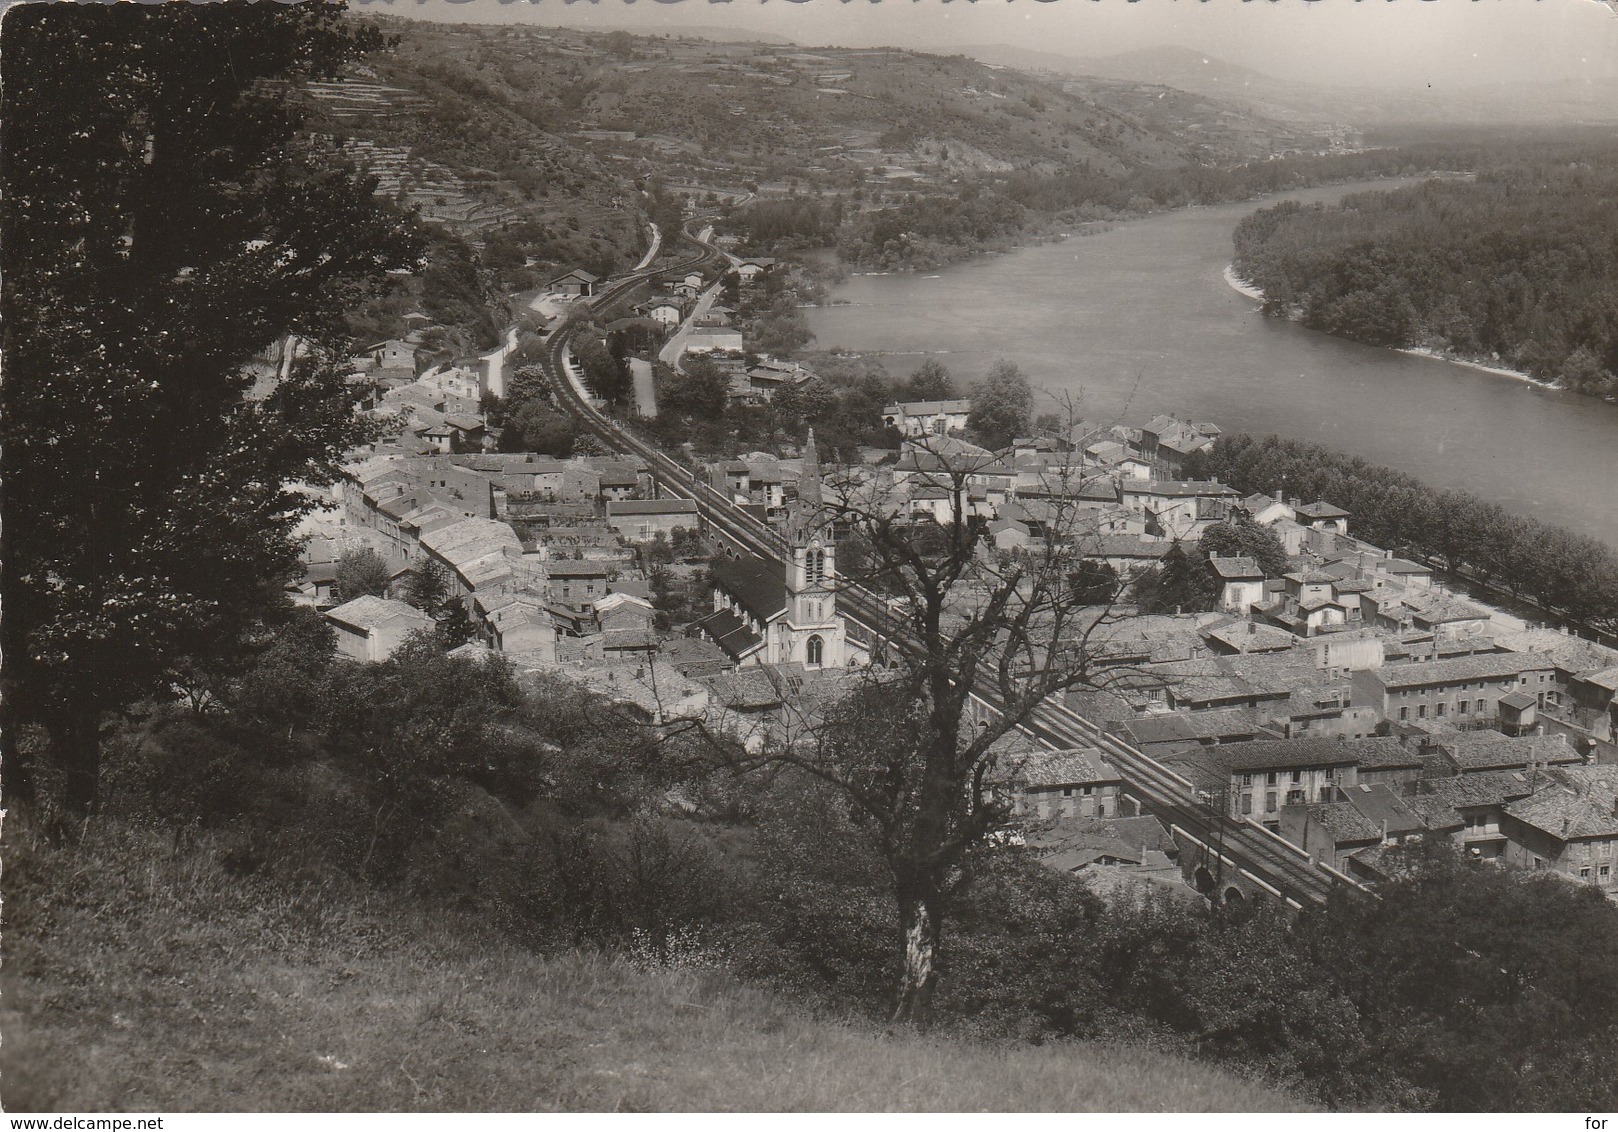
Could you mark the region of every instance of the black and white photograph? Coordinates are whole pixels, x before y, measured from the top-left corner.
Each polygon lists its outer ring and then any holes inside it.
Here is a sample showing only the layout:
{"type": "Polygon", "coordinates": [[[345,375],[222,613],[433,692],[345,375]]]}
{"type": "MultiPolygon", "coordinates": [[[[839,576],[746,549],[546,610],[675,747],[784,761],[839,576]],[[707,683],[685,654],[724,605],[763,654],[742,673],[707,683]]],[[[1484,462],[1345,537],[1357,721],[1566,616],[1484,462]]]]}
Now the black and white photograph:
{"type": "Polygon", "coordinates": [[[1165,1113],[1243,1114],[1260,1127],[1360,1115],[1535,1114],[1528,1126],[1599,1132],[1618,1116],[1618,3],[1605,0],[243,0],[83,3],[18,0],[0,8],[0,1097],[11,1128],[186,1132],[206,1114],[362,1114],[388,1128],[447,1113],[1107,1113],[1103,1127],[1167,1128],[1165,1113]]]}

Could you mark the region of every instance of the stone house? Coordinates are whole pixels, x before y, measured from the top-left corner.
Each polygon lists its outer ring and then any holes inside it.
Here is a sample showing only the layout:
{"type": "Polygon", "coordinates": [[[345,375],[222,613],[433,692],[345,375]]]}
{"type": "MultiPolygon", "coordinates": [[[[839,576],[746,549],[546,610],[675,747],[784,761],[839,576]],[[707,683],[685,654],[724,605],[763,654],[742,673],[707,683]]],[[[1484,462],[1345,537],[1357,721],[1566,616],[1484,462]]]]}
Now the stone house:
{"type": "Polygon", "coordinates": [[[954,399],[950,400],[886,404],[882,411],[884,424],[895,429],[903,436],[942,436],[965,431],[972,406],[971,399],[954,399]]]}
{"type": "Polygon", "coordinates": [[[325,616],[335,631],[337,654],[362,662],[376,663],[388,660],[413,632],[431,632],[437,624],[422,611],[402,602],[370,595],[363,595],[327,611],[325,616]]]}
{"type": "Polygon", "coordinates": [[[658,533],[671,537],[676,529],[695,531],[700,528],[700,516],[696,501],[680,499],[663,499],[645,500],[623,499],[608,502],[606,506],[607,521],[624,539],[634,542],[652,541],[658,533]]]}
{"type": "Polygon", "coordinates": [[[1544,657],[1522,653],[1493,653],[1390,666],[1354,672],[1352,679],[1354,704],[1372,707],[1386,720],[1405,723],[1426,721],[1485,722],[1496,718],[1501,698],[1520,691],[1541,700],[1551,688],[1553,665],[1544,657]]]}

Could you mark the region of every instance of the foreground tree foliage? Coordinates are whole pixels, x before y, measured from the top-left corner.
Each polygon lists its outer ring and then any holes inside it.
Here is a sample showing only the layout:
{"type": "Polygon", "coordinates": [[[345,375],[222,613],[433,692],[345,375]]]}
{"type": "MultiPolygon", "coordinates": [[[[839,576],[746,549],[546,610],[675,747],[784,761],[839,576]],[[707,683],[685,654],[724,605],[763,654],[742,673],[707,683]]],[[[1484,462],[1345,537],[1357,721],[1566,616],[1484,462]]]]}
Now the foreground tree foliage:
{"type": "Polygon", "coordinates": [[[1074,573],[1087,532],[1078,510],[1058,505],[1049,520],[1042,550],[1028,554],[996,554],[984,524],[971,521],[967,481],[972,469],[958,462],[933,480],[951,499],[949,523],[915,522],[851,486],[827,502],[828,520],[848,532],[841,541],[854,551],[841,563],[842,585],[886,596],[890,616],[886,639],[873,649],[873,663],[848,696],[755,756],[732,752],[734,764],[746,770],[787,766],[840,790],[889,873],[897,916],[898,973],[892,1020],[926,1027],[931,1022],[946,920],[971,852],[1008,819],[1007,805],[993,785],[1000,758],[999,740],[1027,721],[1052,696],[1081,685],[1095,686],[1117,676],[1093,668],[1090,641],[1109,622],[1113,594],[1097,608],[1093,584],[1075,586],[1074,573]],[[991,715],[976,711],[973,695],[993,696],[1000,710],[991,715]]]}
{"type": "MultiPolygon", "coordinates": [[[[70,810],[89,810],[97,789],[102,726],[108,714],[168,688],[176,665],[232,653],[297,564],[291,529],[310,504],[289,482],[331,482],[340,454],[366,434],[354,418],[338,357],[343,307],[389,268],[412,265],[417,248],[405,219],[374,201],[371,183],[335,166],[298,137],[288,84],[325,75],[381,43],[378,33],[342,21],[339,4],[31,6],[8,15],[0,128],[7,157],[0,237],[4,243],[4,390],[6,735],[27,721],[49,728],[51,776],[70,810]],[[305,345],[266,400],[243,405],[253,379],[245,363],[291,332],[305,345]]],[[[39,760],[7,746],[7,796],[26,799],[39,781],[39,760]]]]}

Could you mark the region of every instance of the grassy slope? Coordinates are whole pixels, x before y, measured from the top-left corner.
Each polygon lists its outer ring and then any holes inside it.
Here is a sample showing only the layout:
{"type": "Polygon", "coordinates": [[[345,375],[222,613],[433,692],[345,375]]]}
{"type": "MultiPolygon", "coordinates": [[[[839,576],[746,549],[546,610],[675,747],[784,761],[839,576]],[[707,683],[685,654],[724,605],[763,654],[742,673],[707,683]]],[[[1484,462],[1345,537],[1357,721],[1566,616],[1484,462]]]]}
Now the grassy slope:
{"type": "Polygon", "coordinates": [[[816,1019],[720,974],[691,970],[642,971],[622,959],[570,954],[546,959],[507,946],[435,909],[387,903],[337,880],[287,864],[280,879],[232,874],[218,844],[205,838],[178,848],[168,835],[117,829],[96,833],[79,848],[47,850],[13,820],[7,847],[0,1100],[8,1111],[115,1110],[1274,1110],[1290,1107],[1289,1100],[1225,1074],[1160,1055],[1073,1045],[1010,1049],[884,1033],[858,1025],[816,1019]]]}

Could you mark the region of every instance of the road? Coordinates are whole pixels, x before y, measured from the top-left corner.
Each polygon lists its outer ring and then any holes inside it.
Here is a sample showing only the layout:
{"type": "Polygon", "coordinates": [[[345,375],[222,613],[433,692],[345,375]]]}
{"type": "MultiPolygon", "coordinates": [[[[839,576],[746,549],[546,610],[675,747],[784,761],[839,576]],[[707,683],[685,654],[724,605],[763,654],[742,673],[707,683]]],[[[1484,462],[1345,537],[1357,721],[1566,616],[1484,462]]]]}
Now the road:
{"type": "MultiPolygon", "coordinates": [[[[1059,703],[1047,702],[1026,725],[1037,738],[1055,747],[1094,746],[1121,771],[1133,794],[1174,833],[1206,848],[1228,866],[1228,877],[1238,876],[1293,908],[1324,902],[1335,887],[1362,888],[1350,878],[1310,860],[1301,850],[1254,823],[1225,817],[1186,779],[1059,703]]],[[[791,551],[776,532],[661,451],[597,412],[562,364],[568,331],[547,344],[544,367],[559,401],[611,447],[646,460],[664,493],[696,501],[710,527],[735,545],[761,557],[782,561],[791,551]]],[[[859,634],[903,651],[917,647],[880,598],[854,586],[838,594],[838,610],[859,634]]],[[[633,273],[605,288],[596,302],[597,310],[611,310],[645,274],[633,273]]],[[[714,262],[719,253],[708,246],[688,266],[714,262]]],[[[975,694],[992,711],[995,694],[987,684],[975,694]]]]}
{"type": "Polygon", "coordinates": [[[722,278],[717,280],[699,296],[689,315],[682,323],[677,331],[664,346],[659,353],[660,360],[669,365],[677,367],[686,342],[689,338],[697,320],[706,315],[722,286],[722,278]]]}
{"type": "Polygon", "coordinates": [[[661,233],[656,224],[647,223],[651,234],[651,241],[649,249],[632,270],[638,272],[644,270],[654,261],[660,250],[662,241],[661,233]]]}
{"type": "Polygon", "coordinates": [[[652,418],[657,417],[657,409],[652,364],[645,359],[632,357],[628,360],[632,373],[638,413],[641,417],[652,418]]]}

